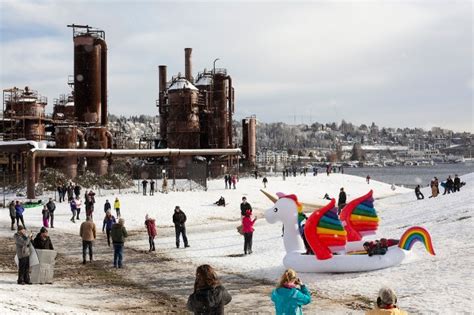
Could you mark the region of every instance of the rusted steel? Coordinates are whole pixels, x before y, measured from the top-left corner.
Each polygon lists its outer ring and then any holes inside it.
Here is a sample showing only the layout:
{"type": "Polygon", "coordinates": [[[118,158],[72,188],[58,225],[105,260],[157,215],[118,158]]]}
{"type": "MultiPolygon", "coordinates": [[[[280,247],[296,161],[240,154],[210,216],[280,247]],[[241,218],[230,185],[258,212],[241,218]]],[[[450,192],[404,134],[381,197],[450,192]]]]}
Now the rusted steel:
{"type": "Polygon", "coordinates": [[[101,38],[95,38],[95,44],[100,46],[101,56],[101,71],[100,69],[101,77],[101,125],[106,126],[108,122],[108,113],[107,90],[107,45],[105,41],[101,38]]]}
{"type": "Polygon", "coordinates": [[[185,48],[185,77],[189,82],[194,83],[194,80],[192,74],[192,48],[185,48]]]}
{"type": "Polygon", "coordinates": [[[101,124],[101,106],[102,98],[101,93],[102,89],[101,70],[101,45],[96,45],[95,38],[89,34],[85,34],[74,37],[74,89],[75,115],[80,122],[84,122],[97,124],[101,124]]]}

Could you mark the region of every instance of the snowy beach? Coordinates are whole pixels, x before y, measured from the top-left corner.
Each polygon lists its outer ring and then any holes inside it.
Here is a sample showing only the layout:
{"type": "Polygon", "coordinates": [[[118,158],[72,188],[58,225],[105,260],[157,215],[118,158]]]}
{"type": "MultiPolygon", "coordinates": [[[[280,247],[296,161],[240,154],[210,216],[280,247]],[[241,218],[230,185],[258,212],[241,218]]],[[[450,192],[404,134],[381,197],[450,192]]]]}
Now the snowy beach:
{"type": "MultiPolygon", "coordinates": [[[[331,310],[314,307],[321,301],[357,301],[362,304],[374,301],[379,288],[385,285],[392,287],[398,294],[400,307],[410,312],[429,314],[453,314],[470,310],[474,303],[472,293],[474,285],[470,278],[470,268],[474,262],[473,228],[474,200],[474,173],[461,177],[467,184],[460,192],[431,198],[429,188],[421,189],[426,199],[417,201],[413,190],[399,187],[392,191],[391,185],[372,180],[368,185],[365,178],[341,174],[289,177],[284,181],[281,177],[270,177],[266,190],[273,194],[280,192],[296,194],[303,203],[326,204],[327,200],[322,199],[325,193],[336,199],[340,188],[344,187],[349,201],[367,193],[371,188],[374,192],[375,206],[381,219],[379,231],[373,238],[399,238],[408,227],[417,225],[425,227],[431,234],[436,256],[430,256],[420,244],[414,245],[412,258],[393,268],[364,273],[334,274],[299,274],[301,278],[313,292],[313,303],[304,310],[333,313],[362,313],[362,310],[342,302],[331,310]]],[[[224,189],[224,180],[213,180],[209,182],[207,191],[157,193],[153,196],[144,196],[140,193],[127,193],[109,192],[105,195],[96,196],[94,218],[98,231],[98,242],[104,243],[104,237],[100,231],[103,217],[103,204],[107,198],[111,203],[118,196],[121,202],[121,212],[127,228],[133,235],[125,246],[125,267],[130,250],[144,251],[148,249],[148,242],[144,225],[145,215],[148,214],[156,219],[158,231],[156,243],[159,254],[177,264],[195,266],[205,263],[215,266],[217,270],[264,282],[269,292],[285,268],[282,263],[284,252],[281,224],[268,224],[262,213],[273,205],[259,190],[263,188],[262,179],[241,178],[236,189],[224,189]],[[257,218],[253,240],[253,254],[243,256],[243,237],[235,231],[240,222],[240,204],[242,196],[246,196],[257,218]],[[191,248],[176,249],[172,219],[173,209],[178,204],[187,216],[187,232],[191,248]],[[222,195],[228,203],[226,207],[218,207],[212,204],[222,195]]],[[[50,308],[22,308],[20,301],[26,298],[32,303],[44,296],[68,300],[66,291],[59,295],[57,285],[20,287],[16,285],[15,277],[9,275],[0,282],[0,311],[4,313],[9,311],[66,313],[81,310],[67,303],[50,308]],[[9,294],[10,290],[15,290],[14,297],[9,294]]],[[[71,215],[68,205],[58,202],[55,214],[55,228],[49,231],[54,245],[57,235],[77,235],[80,224],[69,221],[71,215]]],[[[25,224],[36,233],[41,226],[41,208],[32,208],[25,211],[25,224]]],[[[8,209],[1,209],[1,237],[13,240],[9,225],[8,209]]],[[[81,264],[80,242],[70,243],[70,248],[77,252],[77,264],[81,264]]],[[[94,295],[94,292],[81,292],[80,288],[75,288],[71,295],[94,295]]],[[[226,310],[237,313],[240,309],[231,302],[226,310]]],[[[271,311],[270,296],[264,311],[271,311]]],[[[90,309],[84,312],[100,312],[100,304],[96,310],[90,309]]],[[[109,260],[103,263],[112,265],[112,251],[109,260]]]]}

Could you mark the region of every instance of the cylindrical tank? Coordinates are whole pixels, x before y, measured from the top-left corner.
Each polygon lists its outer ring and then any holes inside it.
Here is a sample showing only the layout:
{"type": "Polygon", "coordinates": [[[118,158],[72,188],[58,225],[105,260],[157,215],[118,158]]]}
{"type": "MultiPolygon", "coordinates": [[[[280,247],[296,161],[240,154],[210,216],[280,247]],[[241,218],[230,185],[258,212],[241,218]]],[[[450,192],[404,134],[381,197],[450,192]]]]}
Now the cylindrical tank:
{"type": "MultiPolygon", "coordinates": [[[[109,147],[108,140],[109,137],[107,128],[103,127],[91,127],[87,129],[87,137],[86,135],[87,143],[87,148],[92,149],[106,149],[109,147]]],[[[108,163],[107,159],[97,158],[87,158],[88,169],[89,169],[96,173],[100,176],[107,174],[108,163]]]]}
{"type": "Polygon", "coordinates": [[[192,48],[185,48],[185,79],[192,83],[194,83],[193,77],[192,74],[192,48]]]}
{"type": "Polygon", "coordinates": [[[24,122],[24,128],[25,137],[27,140],[31,140],[38,141],[45,140],[45,126],[43,122],[44,121],[33,119],[25,119],[24,122]]]}
{"type": "Polygon", "coordinates": [[[102,50],[101,45],[96,43],[96,38],[88,34],[85,34],[74,37],[74,90],[75,114],[79,121],[82,122],[101,124],[102,88],[102,78],[101,80],[102,66],[101,62],[102,56],[102,50]]]}
{"type": "MultiPolygon", "coordinates": [[[[55,126],[55,133],[56,147],[66,149],[75,149],[77,146],[77,136],[78,132],[77,127],[73,126],[55,126]]],[[[58,160],[62,165],[63,170],[67,177],[72,179],[77,176],[77,157],[65,157],[58,160]]]]}
{"type": "Polygon", "coordinates": [[[216,114],[215,117],[214,125],[216,129],[215,135],[217,138],[217,142],[218,148],[229,148],[228,133],[228,110],[227,101],[228,85],[227,76],[219,73],[214,75],[213,105],[213,108],[216,114]]]}
{"type": "Polygon", "coordinates": [[[183,78],[176,79],[168,90],[169,108],[169,113],[167,127],[167,139],[169,148],[190,149],[195,149],[200,148],[200,130],[199,119],[198,96],[198,89],[195,87],[188,81],[183,78]]]}
{"type": "Polygon", "coordinates": [[[101,125],[106,126],[108,122],[108,113],[107,90],[107,46],[106,41],[100,38],[95,38],[95,44],[100,46],[101,58],[101,88],[101,125]]]}
{"type": "Polygon", "coordinates": [[[254,165],[256,164],[256,117],[250,117],[249,119],[248,134],[248,138],[249,154],[248,158],[249,164],[254,165]]]}

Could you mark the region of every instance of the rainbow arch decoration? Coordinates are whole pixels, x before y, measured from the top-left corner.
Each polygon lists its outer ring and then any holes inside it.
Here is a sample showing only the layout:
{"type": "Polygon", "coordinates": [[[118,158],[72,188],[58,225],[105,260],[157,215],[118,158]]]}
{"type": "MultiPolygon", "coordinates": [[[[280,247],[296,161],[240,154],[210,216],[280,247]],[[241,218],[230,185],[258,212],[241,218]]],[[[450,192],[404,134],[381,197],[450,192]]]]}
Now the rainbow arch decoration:
{"type": "Polygon", "coordinates": [[[337,209],[335,206],[335,199],[332,199],[330,203],[321,209],[312,213],[310,217],[307,219],[304,230],[305,237],[314,252],[317,259],[324,260],[332,258],[333,256],[332,252],[339,250],[344,249],[347,242],[347,233],[342,224],[337,213],[337,209]]]}
{"type": "Polygon", "coordinates": [[[367,194],[351,201],[342,210],[340,216],[341,219],[347,232],[347,237],[349,242],[360,241],[365,236],[375,234],[378,228],[380,220],[374,207],[373,190],[370,190],[367,194]]]}
{"type": "Polygon", "coordinates": [[[428,253],[434,256],[435,254],[430,234],[425,228],[418,226],[414,226],[405,231],[400,240],[398,246],[402,249],[406,250],[410,250],[416,242],[421,242],[424,246],[428,253]]]}

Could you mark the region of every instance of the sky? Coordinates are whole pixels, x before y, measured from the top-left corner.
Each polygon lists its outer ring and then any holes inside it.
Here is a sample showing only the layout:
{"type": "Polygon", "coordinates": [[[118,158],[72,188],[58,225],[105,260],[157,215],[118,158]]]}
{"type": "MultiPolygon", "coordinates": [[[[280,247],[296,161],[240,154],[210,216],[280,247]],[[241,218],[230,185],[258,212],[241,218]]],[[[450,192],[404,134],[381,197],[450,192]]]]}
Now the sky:
{"type": "Polygon", "coordinates": [[[131,1],[20,1],[0,0],[0,85],[2,89],[29,86],[48,98],[49,103],[47,111],[52,112],[53,99],[70,91],[66,81],[73,72],[73,53],[72,30],[65,26],[73,23],[93,26],[105,30],[108,49],[108,96],[110,113],[118,115],[157,115],[156,101],[158,93],[158,65],[168,65],[168,77],[184,71],[184,47],[193,47],[193,74],[212,67],[214,59],[219,58],[215,66],[227,69],[233,80],[236,101],[235,119],[253,115],[262,122],[311,123],[339,122],[343,119],[357,125],[374,123],[384,127],[417,127],[427,129],[436,126],[457,131],[474,132],[473,95],[474,90],[473,65],[473,1],[281,1],[277,2],[267,1],[131,1]]]}

